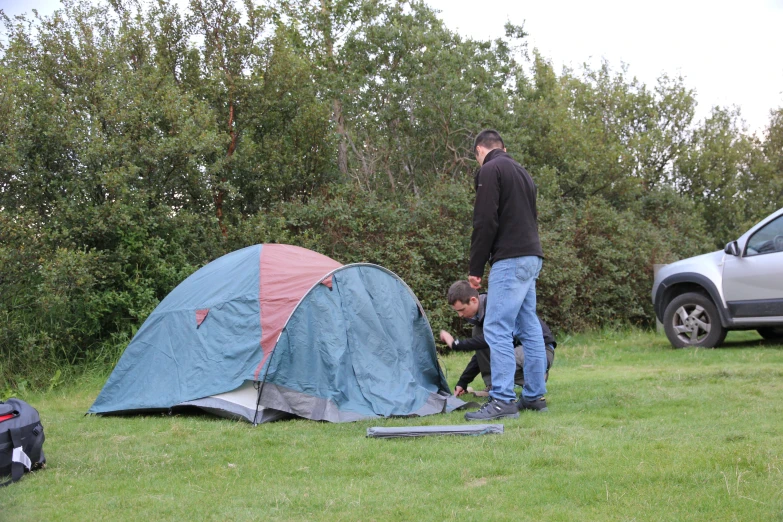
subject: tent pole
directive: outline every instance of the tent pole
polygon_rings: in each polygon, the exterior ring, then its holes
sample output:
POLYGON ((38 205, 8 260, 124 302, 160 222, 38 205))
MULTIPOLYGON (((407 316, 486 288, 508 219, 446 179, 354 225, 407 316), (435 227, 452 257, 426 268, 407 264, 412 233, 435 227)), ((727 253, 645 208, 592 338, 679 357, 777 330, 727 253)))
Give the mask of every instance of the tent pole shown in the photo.
MULTIPOLYGON (((257 418, 259 410, 261 397, 268 373, 271 366, 272 359, 274 354, 275 350, 273 350, 269 357, 269 359, 267 362, 267 367, 260 385, 258 388, 257 400, 255 414, 254 413, 253 427, 258 425, 257 418)), ((258 383, 258 381, 255 382, 258 383)))

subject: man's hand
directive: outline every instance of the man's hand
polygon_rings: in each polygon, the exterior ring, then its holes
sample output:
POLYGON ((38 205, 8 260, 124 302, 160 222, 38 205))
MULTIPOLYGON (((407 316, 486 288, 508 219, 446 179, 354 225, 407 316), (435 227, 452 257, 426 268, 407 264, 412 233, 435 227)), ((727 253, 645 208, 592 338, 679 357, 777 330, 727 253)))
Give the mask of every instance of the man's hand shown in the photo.
POLYGON ((444 330, 440 330, 440 337, 441 341, 445 343, 451 348, 454 341, 454 340, 453 336, 444 330))
POLYGON ((455 389, 454 395, 458 397, 465 393, 465 390, 460 386, 456 386, 455 389))
POLYGON ((468 281, 471 287, 477 290, 481 288, 480 287, 482 279, 481 277, 473 276, 468 276, 468 281))

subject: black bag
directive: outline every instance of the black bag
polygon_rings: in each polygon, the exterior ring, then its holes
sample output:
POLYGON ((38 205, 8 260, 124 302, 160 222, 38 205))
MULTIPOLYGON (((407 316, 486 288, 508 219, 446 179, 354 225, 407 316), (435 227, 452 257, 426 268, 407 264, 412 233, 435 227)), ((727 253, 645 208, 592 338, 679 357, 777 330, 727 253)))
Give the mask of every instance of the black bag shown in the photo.
POLYGON ((38 411, 25 402, 19 399, 11 398, 6 403, 0 402, 0 477, 11 476, 11 479, 0 483, 0 487, 8 485, 21 479, 25 471, 32 471, 44 467, 46 462, 42 446, 45 439, 43 428, 38 411))

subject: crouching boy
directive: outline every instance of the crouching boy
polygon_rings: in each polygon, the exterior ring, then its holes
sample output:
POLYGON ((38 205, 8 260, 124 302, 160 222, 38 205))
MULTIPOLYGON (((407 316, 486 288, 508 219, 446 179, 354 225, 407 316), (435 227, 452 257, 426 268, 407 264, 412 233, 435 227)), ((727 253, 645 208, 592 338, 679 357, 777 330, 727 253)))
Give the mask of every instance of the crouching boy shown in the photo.
MULTIPOLYGON (((450 287, 447 295, 448 303, 462 319, 473 325, 472 337, 467 339, 456 339, 449 333, 444 330, 440 331, 440 339, 455 351, 476 351, 463 372, 455 388, 455 395, 459 396, 467 392, 467 386, 480 373, 487 389, 483 392, 475 392, 480 396, 487 396, 491 385, 491 373, 489 344, 484 340, 483 327, 487 294, 481 294, 466 281, 458 281, 450 287)), ((539 318, 542 328, 547 360, 546 380, 554 358, 554 353, 557 343, 548 325, 539 318)), ((521 345, 515 340, 516 372, 514 382, 521 387, 524 383, 524 352, 521 345)))

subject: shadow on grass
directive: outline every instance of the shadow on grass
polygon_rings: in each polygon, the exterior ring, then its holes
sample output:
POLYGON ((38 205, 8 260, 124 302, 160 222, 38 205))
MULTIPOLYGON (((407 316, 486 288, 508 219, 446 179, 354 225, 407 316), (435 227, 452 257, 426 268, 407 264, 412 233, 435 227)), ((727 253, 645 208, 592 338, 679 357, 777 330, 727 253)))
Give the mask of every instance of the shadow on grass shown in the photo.
POLYGON ((176 406, 169 409, 139 410, 116 412, 109 412, 97 414, 85 414, 85 416, 93 416, 97 418, 114 419, 150 419, 173 418, 188 418, 203 419, 208 421, 225 419, 216 415, 194 406, 176 406))
POLYGON ((731 349, 756 348, 783 349, 783 344, 778 341, 770 341, 759 338, 760 339, 744 340, 740 340, 724 342, 721 346, 717 347, 717 349, 731 349))

